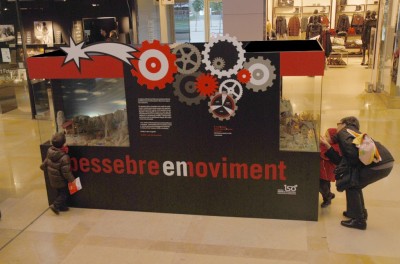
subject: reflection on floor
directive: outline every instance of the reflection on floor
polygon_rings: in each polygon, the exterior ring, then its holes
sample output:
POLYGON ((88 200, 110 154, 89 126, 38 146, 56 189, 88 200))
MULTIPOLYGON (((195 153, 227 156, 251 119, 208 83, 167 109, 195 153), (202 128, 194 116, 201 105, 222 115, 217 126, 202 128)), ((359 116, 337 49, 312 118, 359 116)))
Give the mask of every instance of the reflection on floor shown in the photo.
POLYGON ((313 222, 165 214, 71 208, 69 212, 57 216, 47 209, 48 205, 42 173, 39 169, 40 158, 38 145, 50 136, 51 130, 46 123, 31 120, 29 115, 17 118, 12 113, 0 116, 0 208, 3 216, 0 222, 0 263, 155 263, 247 263, 400 263, 400 229, 398 225, 400 218, 400 197, 396 188, 400 185, 400 152, 400 110, 386 109, 377 95, 364 93, 365 82, 369 80, 370 72, 359 65, 361 58, 350 58, 348 68, 327 69, 323 83, 322 112, 322 131, 336 124, 341 117, 352 115, 360 117, 362 129, 389 146, 396 159, 396 167, 389 177, 365 189, 365 199, 369 214, 367 231, 347 229, 339 225, 345 205, 344 193, 337 193, 332 205, 325 209, 319 209, 319 222, 313 222), (49 134, 40 139, 38 126, 49 130, 49 134))

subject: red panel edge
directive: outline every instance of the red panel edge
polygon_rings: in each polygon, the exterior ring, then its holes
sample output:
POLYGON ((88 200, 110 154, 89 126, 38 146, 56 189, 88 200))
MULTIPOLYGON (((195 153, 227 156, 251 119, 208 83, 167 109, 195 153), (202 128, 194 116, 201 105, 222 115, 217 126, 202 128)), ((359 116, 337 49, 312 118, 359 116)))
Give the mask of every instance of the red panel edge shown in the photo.
POLYGON ((65 57, 31 57, 27 59, 27 64, 29 76, 30 79, 68 79, 91 78, 124 78, 123 62, 110 56, 91 56, 92 60, 83 59, 80 61, 81 65, 81 72, 72 60, 68 64, 64 64, 65 57))
POLYGON ((314 51, 302 52, 280 52, 280 76, 323 76, 325 67, 325 56, 324 51, 314 51))

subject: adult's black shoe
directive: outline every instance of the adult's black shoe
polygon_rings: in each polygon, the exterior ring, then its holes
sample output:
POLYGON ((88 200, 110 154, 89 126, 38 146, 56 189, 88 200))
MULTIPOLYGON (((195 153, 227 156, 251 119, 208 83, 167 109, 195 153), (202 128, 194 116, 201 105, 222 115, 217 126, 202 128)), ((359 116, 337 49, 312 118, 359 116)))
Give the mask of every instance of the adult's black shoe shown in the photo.
POLYGON ((341 221, 341 225, 349 228, 353 228, 362 230, 366 230, 367 224, 365 220, 363 219, 349 219, 351 220, 347 220, 341 221))
POLYGON ((54 212, 52 213, 55 213, 57 215, 59 215, 59 211, 53 204, 48 207, 54 212))
MULTIPOLYGON (((367 220, 368 220, 368 214, 367 209, 364 209, 364 219, 367 220)), ((343 211, 343 216, 348 217, 346 218, 351 218, 347 213, 347 211, 343 211)))

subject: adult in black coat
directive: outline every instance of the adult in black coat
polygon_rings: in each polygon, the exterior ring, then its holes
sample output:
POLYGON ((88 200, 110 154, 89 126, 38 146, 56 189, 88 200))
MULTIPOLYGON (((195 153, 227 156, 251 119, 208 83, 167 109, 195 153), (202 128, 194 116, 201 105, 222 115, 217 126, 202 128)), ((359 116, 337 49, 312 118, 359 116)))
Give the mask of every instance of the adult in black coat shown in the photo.
POLYGON ((383 145, 376 141, 375 142, 382 159, 380 162, 371 164, 366 166, 359 160, 359 150, 353 142, 354 138, 346 129, 350 129, 358 133, 360 128, 359 122, 356 117, 350 116, 341 119, 339 123, 337 123, 337 140, 343 157, 338 167, 344 166, 342 167, 348 166, 358 172, 355 180, 352 185, 344 188, 346 194, 347 210, 343 212, 343 215, 351 219, 347 220, 341 221, 341 225, 351 228, 365 230, 367 226, 367 211, 365 207, 362 189, 370 184, 379 180, 389 175, 394 165, 394 159, 388 150, 383 145))

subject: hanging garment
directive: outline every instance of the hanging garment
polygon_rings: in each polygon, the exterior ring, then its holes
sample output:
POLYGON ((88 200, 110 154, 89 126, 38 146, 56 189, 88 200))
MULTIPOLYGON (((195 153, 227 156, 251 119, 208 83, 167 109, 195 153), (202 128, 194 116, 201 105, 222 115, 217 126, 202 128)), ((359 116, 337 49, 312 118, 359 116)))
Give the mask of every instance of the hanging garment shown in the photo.
POLYGON ((278 35, 282 35, 287 34, 287 27, 286 18, 281 16, 278 16, 276 19, 276 34, 278 35))
POLYGON ((329 23, 330 23, 329 19, 326 15, 322 15, 324 16, 321 16, 321 23, 323 26, 328 28, 329 27, 329 23))
POLYGON ((322 33, 320 38, 319 41, 320 42, 323 49, 326 57, 330 57, 329 56, 332 51, 332 46, 331 37, 330 39, 331 34, 330 34, 329 30, 324 30, 322 33))
POLYGON ((347 32, 349 27, 350 27, 349 17, 345 14, 343 14, 339 16, 336 29, 338 31, 343 31, 347 32))
POLYGON ((302 32, 306 32, 309 19, 309 18, 306 17, 302 17, 301 20, 301 30, 302 32))
POLYGON ((352 26, 355 30, 356 35, 357 34, 361 34, 363 30, 364 20, 363 16, 361 14, 357 13, 353 15, 351 22, 351 28, 352 26))
POLYGON ((310 23, 307 28, 306 35, 306 39, 308 39, 316 37, 321 35, 322 33, 322 24, 320 23, 310 23))
POLYGON ((288 35, 291 36, 298 36, 300 32, 300 21, 299 17, 295 15, 289 19, 288 26, 288 35))

